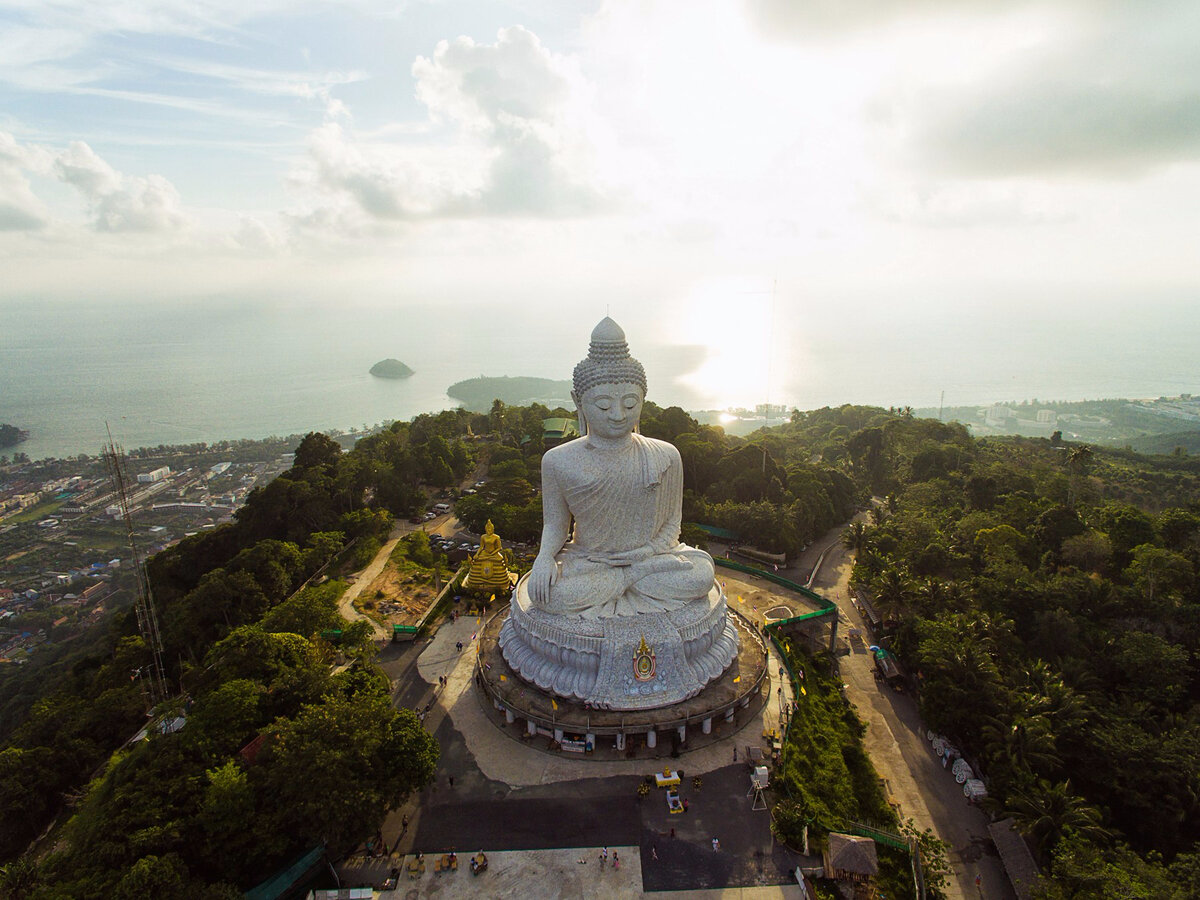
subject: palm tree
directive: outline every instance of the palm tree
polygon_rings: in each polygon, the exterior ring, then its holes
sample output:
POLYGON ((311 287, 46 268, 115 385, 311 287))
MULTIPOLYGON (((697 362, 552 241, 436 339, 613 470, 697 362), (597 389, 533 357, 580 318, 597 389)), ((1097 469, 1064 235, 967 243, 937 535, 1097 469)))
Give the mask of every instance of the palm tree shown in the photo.
POLYGON ((857 554, 866 546, 868 537, 868 531, 866 525, 860 521, 854 521, 849 526, 842 534, 842 542, 845 548, 856 554, 857 554))
POLYGON ((1045 779, 1039 779, 1034 785, 1013 792, 1005 812, 1015 819, 1019 831, 1032 840, 1039 856, 1044 863, 1056 845, 1069 830, 1099 843, 1105 843, 1112 837, 1111 832, 1102 826, 1100 811, 1072 791, 1070 780, 1053 784, 1045 779))
POLYGON ((874 604, 885 620, 901 618, 908 610, 912 593, 912 583, 906 571, 894 567, 885 570, 874 584, 874 604))
POLYGON ((982 728, 982 736, 987 743, 989 754, 1014 770, 1023 769, 1032 772, 1046 772, 1059 770, 1062 762, 1056 752, 1055 739, 1049 720, 1040 715, 1018 717, 1012 722, 993 718, 982 728))
POLYGON ((1066 684, 1060 674, 1056 673, 1044 660, 1037 660, 1030 669, 1027 676, 1029 693, 1025 695, 1028 715, 1046 718, 1054 734, 1060 734, 1085 724, 1093 711, 1088 699, 1066 684))
POLYGON ((924 613, 935 613, 940 610, 946 597, 946 592, 944 584, 941 580, 933 577, 926 577, 917 584, 914 591, 915 597, 919 600, 924 613))

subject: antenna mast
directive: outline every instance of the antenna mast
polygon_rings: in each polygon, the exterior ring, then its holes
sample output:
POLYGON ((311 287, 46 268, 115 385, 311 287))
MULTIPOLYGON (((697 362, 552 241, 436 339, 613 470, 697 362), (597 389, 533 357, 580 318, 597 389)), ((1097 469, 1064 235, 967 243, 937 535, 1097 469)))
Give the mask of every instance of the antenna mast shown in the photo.
POLYGON ((162 659, 162 644, 149 582, 136 545, 129 500, 129 480, 123 448, 114 443, 109 426, 106 422, 108 441, 102 451, 118 501, 118 506, 126 527, 133 565, 137 581, 135 609, 140 632, 152 655, 150 690, 152 706, 156 705, 167 698, 167 685, 162 659))

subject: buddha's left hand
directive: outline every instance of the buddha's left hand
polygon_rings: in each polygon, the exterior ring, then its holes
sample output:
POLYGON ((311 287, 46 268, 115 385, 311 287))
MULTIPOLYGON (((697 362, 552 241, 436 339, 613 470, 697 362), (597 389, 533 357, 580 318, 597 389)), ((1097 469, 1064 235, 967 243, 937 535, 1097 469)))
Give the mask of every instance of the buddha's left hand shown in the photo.
POLYGON ((646 545, 635 549, 611 553, 591 555, 587 558, 593 561, 607 564, 616 567, 632 566, 653 556, 655 552, 650 546, 646 545))

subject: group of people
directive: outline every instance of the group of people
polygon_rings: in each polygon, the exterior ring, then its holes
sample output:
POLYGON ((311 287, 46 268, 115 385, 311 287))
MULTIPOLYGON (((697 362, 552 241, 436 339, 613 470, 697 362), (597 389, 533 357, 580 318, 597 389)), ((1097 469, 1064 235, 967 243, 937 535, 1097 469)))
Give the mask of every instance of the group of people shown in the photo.
MULTIPOLYGON (((607 863, 609 859, 609 851, 607 847, 603 847, 599 852, 598 859, 600 867, 603 868, 607 863)), ((620 870, 620 862, 618 853, 615 849, 612 853, 612 865, 615 870, 620 870)), ((586 863, 586 859, 581 856, 577 862, 582 865, 586 863)))

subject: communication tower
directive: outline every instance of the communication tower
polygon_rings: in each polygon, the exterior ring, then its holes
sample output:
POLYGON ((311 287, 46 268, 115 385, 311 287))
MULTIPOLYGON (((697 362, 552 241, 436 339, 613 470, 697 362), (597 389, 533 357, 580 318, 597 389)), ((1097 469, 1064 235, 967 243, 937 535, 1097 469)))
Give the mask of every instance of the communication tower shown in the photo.
POLYGON ((152 707, 168 697, 166 679, 162 659, 162 643, 149 582, 136 543, 130 509, 129 492, 129 480, 123 448, 116 444, 106 423, 108 441, 102 451, 117 498, 117 504, 126 528, 134 571, 137 579, 135 609, 140 632, 145 643, 151 652, 152 661, 149 667, 149 690, 152 707))

